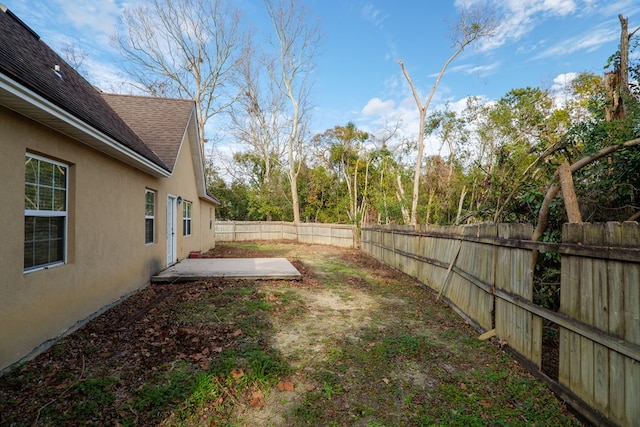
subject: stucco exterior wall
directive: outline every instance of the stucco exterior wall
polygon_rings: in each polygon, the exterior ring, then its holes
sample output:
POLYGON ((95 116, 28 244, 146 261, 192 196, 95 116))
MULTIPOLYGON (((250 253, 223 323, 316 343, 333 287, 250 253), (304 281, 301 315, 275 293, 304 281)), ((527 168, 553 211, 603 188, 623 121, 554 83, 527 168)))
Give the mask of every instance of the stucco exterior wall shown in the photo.
POLYGON ((166 219, 167 195, 172 194, 193 202, 193 234, 189 237, 182 237, 182 206, 178 207, 177 255, 181 260, 192 250, 207 250, 213 236, 198 237, 203 207, 197 195, 193 165, 188 150, 183 147, 171 178, 155 178, 0 106, 0 178, 3 201, 0 205, 2 242, 0 252, 0 370, 30 354, 42 344, 59 336, 104 307, 147 284, 150 276, 167 267, 166 219), (24 192, 25 156, 28 152, 69 164, 68 208, 69 216, 67 264, 38 271, 24 273, 24 192), (156 231, 154 244, 144 244, 145 189, 156 190, 156 231))
POLYGON ((192 143, 186 135, 177 158, 173 176, 167 181, 166 192, 182 198, 183 203, 178 208, 178 227, 177 250, 178 259, 188 258, 190 251, 206 251, 215 245, 215 233, 213 227, 209 231, 209 208, 214 209, 215 205, 199 197, 196 185, 194 162, 190 145, 192 143), (183 211, 184 201, 192 203, 192 226, 191 235, 185 236, 183 225, 183 211))
POLYGON ((207 202, 202 202, 200 209, 200 216, 201 220, 200 225, 200 234, 202 238, 201 252, 205 252, 215 247, 215 205, 207 202))

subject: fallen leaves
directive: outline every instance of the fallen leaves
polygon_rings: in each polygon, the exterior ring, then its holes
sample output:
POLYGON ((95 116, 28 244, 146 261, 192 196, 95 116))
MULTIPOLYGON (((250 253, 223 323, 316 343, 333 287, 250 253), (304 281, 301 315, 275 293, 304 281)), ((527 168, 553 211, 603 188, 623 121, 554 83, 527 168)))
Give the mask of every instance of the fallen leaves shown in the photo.
POLYGON ((485 407, 489 407, 491 406, 490 402, 489 402, 486 400, 481 400, 478 402, 481 406, 485 407))
MULTIPOLYGON (((249 403, 250 407, 260 409, 266 406, 265 397, 264 393, 259 390, 252 393, 249 399, 249 403)), ((294 384, 290 381, 279 381, 277 384, 277 388, 282 392, 294 392, 295 388, 294 384)), ((234 374, 235 369, 232 373, 232 377, 234 374)))
POLYGON ((253 391, 250 401, 250 406, 253 408, 261 408, 265 406, 265 404, 264 400, 265 396, 263 392, 259 391, 255 391, 254 393, 253 391))
POLYGON ((238 379, 244 376, 244 369, 234 368, 231 371, 231 375, 233 379, 238 379))
POLYGON ((293 392, 295 389, 294 385, 292 382, 288 381, 279 381, 277 385, 278 389, 282 392, 283 391, 288 391, 293 392))

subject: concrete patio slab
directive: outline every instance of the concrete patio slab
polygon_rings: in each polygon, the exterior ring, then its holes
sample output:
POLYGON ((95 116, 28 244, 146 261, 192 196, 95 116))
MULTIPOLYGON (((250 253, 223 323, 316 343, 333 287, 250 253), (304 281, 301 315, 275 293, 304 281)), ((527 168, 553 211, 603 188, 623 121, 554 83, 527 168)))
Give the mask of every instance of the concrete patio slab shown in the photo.
POLYGON ((236 279, 287 280, 301 280, 302 276, 292 264, 285 258, 204 258, 190 259, 182 260, 151 278, 151 283, 170 283, 210 279, 208 278, 220 277, 236 279))

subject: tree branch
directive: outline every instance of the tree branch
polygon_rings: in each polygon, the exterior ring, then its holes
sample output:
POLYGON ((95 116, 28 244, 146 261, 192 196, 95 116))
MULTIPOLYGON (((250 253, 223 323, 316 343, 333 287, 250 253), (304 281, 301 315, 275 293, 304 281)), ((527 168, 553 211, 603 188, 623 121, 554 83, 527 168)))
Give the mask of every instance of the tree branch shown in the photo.
MULTIPOLYGON (((560 189, 557 183, 555 181, 548 189, 540 209, 538 217, 538 222, 532 236, 532 240, 537 241, 542 235, 546 229, 548 222, 550 204, 557 195, 560 189)), ((606 147, 602 149, 590 156, 585 157, 574 163, 569 168, 571 173, 574 173, 587 165, 612 153, 620 149, 635 146, 640 144, 640 138, 636 138, 622 143, 606 147)), ((559 178, 559 173, 557 170, 553 177, 554 181, 559 178)))

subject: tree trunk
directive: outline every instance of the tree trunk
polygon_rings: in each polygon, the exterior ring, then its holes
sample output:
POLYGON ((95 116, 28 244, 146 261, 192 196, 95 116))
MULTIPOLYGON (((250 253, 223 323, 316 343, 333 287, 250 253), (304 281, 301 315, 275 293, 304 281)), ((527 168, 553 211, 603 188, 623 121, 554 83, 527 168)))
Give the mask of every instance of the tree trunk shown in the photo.
POLYGON ((465 197, 467 193, 466 188, 466 186, 463 186, 463 188, 461 192, 459 201, 455 224, 458 225, 460 224, 460 219, 465 197))
POLYGON ((300 222, 300 216, 299 199, 297 187, 297 173, 290 172, 291 196, 292 194, 292 205, 294 220, 294 224, 298 225, 300 222))
POLYGON ((628 76, 629 50, 629 42, 630 36, 628 32, 628 18, 623 17, 620 13, 619 18, 621 26, 620 45, 620 65, 619 76, 620 94, 622 95, 623 109, 623 117, 626 115, 625 98, 630 95, 628 76))
POLYGON ((410 214, 406 206, 406 200, 405 191, 402 182, 400 174, 396 175, 397 180, 397 184, 396 197, 400 205, 403 221, 405 225, 410 224, 410 214))
POLYGON ((569 223, 581 223, 582 221, 580 210, 575 192, 574 185, 569 163, 566 161, 560 165, 558 169, 559 179, 563 195, 565 207, 569 223))
POLYGON ((605 121, 620 120, 624 120, 626 115, 625 98, 630 95, 628 76, 629 46, 630 35, 628 32, 628 19, 619 14, 619 18, 621 26, 620 43, 620 62, 615 66, 614 71, 606 72, 604 78, 604 87, 609 100, 609 104, 605 112, 605 121))
POLYGON ((605 92, 609 101, 609 102, 605 107, 605 119, 608 123, 613 120, 620 120, 624 118, 623 101, 620 91, 620 80, 619 71, 617 70, 605 73, 603 83, 605 92))

